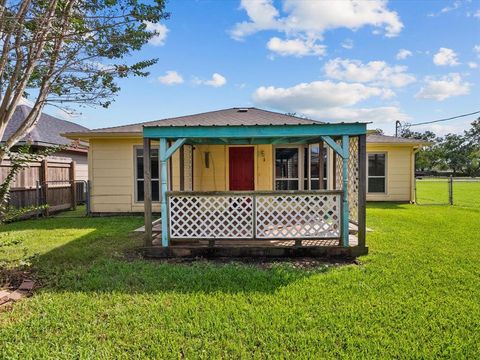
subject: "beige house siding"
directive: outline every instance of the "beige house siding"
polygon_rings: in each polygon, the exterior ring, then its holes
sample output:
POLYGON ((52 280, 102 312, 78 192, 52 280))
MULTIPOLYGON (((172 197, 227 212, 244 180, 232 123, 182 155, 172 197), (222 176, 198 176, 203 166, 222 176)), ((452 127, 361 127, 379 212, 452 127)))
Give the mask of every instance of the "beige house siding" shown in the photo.
POLYGON ((70 151, 62 151, 54 153, 53 157, 58 157, 71 159, 71 160, 75 161, 75 180, 80 181, 84 181, 88 180, 88 160, 87 153, 77 153, 70 151))
MULTIPOLYGON (((90 139, 89 156, 89 178, 91 182, 91 203, 92 211, 97 213, 104 212, 110 213, 119 212, 143 212, 143 202, 135 201, 135 147, 142 147, 142 138, 119 138, 90 139)), ((412 146, 408 146, 367 144, 367 152, 383 152, 387 154, 387 187, 386 194, 367 194, 367 201, 413 201, 414 152, 412 146)), ((228 145, 196 145, 193 151, 193 191, 228 191, 229 178, 228 145), (207 152, 209 157, 209 167, 204 163, 207 152)), ((252 145, 255 149, 255 190, 272 190, 274 186, 273 182, 274 172, 273 145, 252 145)), ((172 156, 172 172, 169 187, 174 190, 180 190, 179 151, 172 156)), ((333 166, 329 152, 329 187, 331 189, 333 166)), ((160 211, 159 202, 153 202, 153 212, 160 211)))
MULTIPOLYGON (((229 162, 228 157, 230 145, 202 145, 195 146, 194 155, 194 191, 225 191, 229 190, 229 162), (207 168, 205 164, 205 159, 207 155, 209 158, 209 167, 207 168)), ((273 187, 273 168, 272 145, 250 145, 254 147, 255 167, 254 171, 255 177, 255 190, 271 190, 273 187)))
POLYGON ((412 146, 387 145, 367 144, 367 153, 385 153, 387 166, 386 173, 386 194, 370 193, 367 192, 367 201, 414 201, 413 191, 414 181, 414 151, 412 146))
MULTIPOLYGON (((135 198, 135 174, 134 170, 135 162, 135 147, 142 147, 142 139, 130 138, 128 139, 91 139, 89 150, 89 163, 90 167, 89 176, 91 183, 91 206, 92 212, 143 212, 143 202, 137 202, 135 198)), ((153 202, 153 211, 160 211, 160 207, 158 202, 153 202)))

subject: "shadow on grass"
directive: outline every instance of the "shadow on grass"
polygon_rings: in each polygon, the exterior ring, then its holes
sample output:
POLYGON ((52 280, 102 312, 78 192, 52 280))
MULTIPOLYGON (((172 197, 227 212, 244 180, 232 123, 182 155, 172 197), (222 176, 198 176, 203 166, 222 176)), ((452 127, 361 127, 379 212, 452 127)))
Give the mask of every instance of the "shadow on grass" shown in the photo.
MULTIPOLYGON (((177 263, 166 261, 143 260, 135 250, 142 244, 141 234, 132 235, 131 231, 141 223, 141 218, 127 218, 89 218, 79 219, 63 218, 35 220, 12 224, 0 232, 33 231, 39 234, 50 233, 54 238, 57 234, 74 233, 78 232, 84 235, 68 238, 60 244, 53 245, 35 259, 33 267, 36 276, 46 291, 53 292, 66 292, 70 291, 104 293, 156 293, 160 292, 201 293, 219 292, 224 293, 237 293, 252 292, 271 293, 291 283, 312 275, 327 272, 333 265, 313 260, 314 266, 306 268, 298 268, 288 262, 243 263, 236 261, 216 262, 199 260, 188 263, 177 263)), ((298 259, 293 261, 298 266, 298 259)))
POLYGON ((411 204, 404 202, 405 203, 393 202, 368 202, 367 205, 367 210, 368 208, 375 209, 387 209, 404 210, 408 208, 408 205, 412 205, 411 204))

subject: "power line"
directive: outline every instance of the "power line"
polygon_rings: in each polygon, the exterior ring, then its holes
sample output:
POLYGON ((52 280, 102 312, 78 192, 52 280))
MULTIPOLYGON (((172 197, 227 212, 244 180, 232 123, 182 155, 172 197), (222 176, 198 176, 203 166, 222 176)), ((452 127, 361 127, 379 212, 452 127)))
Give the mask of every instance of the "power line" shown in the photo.
MULTIPOLYGON (((429 124, 446 121, 453 120, 455 119, 473 115, 478 114, 480 113, 480 109, 479 111, 477 111, 465 114, 455 116, 447 118, 440 119, 429 121, 414 124, 406 123, 405 124, 408 128, 416 126, 424 125, 429 124)), ((395 137, 398 137, 399 131, 402 125, 400 124, 402 124, 398 119, 395 123, 395 137)))
POLYGON ((477 111, 469 113, 456 116, 447 118, 439 119, 431 121, 424 122, 412 124, 409 124, 410 127, 415 126, 430 124, 440 122, 451 120, 455 119, 472 115, 478 114, 480 113, 480 109, 479 111, 477 111))

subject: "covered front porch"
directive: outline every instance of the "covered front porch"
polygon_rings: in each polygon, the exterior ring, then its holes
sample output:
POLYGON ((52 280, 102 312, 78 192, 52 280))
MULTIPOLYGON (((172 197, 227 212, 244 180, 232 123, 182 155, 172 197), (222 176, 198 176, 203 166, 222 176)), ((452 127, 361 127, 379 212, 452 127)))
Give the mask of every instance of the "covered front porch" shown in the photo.
MULTIPOLYGON (((368 249, 365 244, 366 142, 366 125, 362 123, 319 124, 224 126, 145 126, 143 131, 144 139, 143 153, 145 224, 145 255, 160 257, 197 256, 340 256, 351 257, 367 253, 368 249), (181 191, 167 191, 171 170, 168 160, 178 151, 183 172, 185 157, 184 146, 221 145, 236 147, 268 144, 307 145, 320 143, 333 150, 333 177, 329 190, 322 186, 317 190, 278 190, 274 188, 270 191, 249 189, 239 191, 248 181, 248 169, 237 172, 239 180, 234 189, 230 180, 230 191, 199 191, 181 186, 181 191), (161 219, 152 219, 152 172, 151 167, 152 143, 159 143, 158 157, 160 164, 160 186, 161 219)), ((237 168, 248 162, 246 158, 238 163, 237 168)), ((181 183, 185 182, 181 173, 181 183)))

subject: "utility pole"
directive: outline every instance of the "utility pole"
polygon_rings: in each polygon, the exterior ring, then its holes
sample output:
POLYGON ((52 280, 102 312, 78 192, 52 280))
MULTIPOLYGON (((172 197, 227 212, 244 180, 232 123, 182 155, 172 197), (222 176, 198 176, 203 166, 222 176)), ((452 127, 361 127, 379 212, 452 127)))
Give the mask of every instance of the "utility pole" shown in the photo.
POLYGON ((396 120, 395 125, 395 137, 398 137, 398 133, 401 126, 401 122, 398 120, 396 120))

